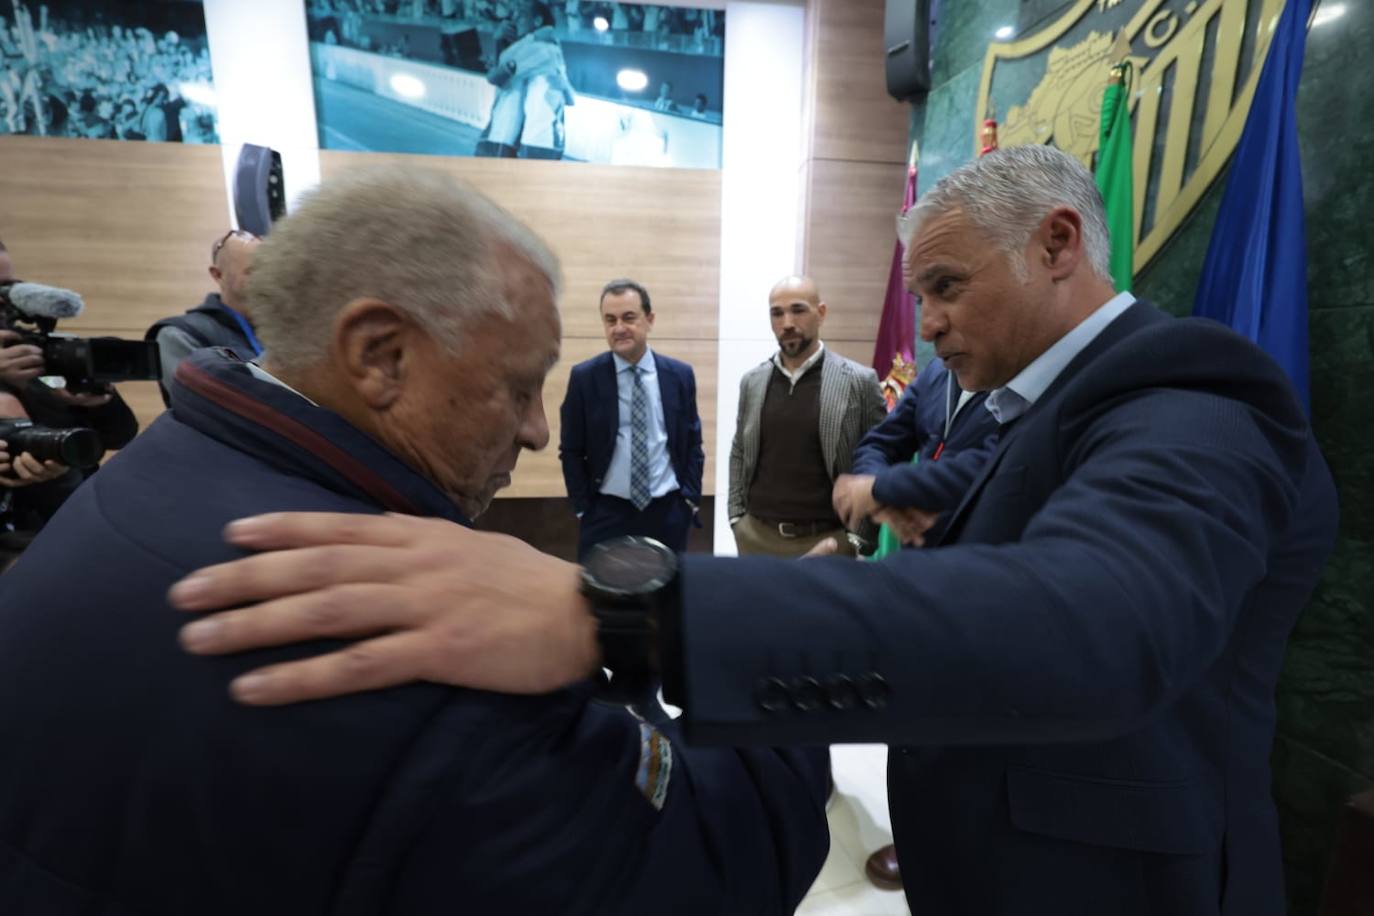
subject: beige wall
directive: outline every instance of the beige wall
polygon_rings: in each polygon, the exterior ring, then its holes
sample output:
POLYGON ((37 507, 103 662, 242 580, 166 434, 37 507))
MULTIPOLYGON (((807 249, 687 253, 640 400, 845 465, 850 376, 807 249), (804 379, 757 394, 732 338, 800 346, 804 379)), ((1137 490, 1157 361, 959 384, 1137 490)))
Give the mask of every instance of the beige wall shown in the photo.
MULTIPOLYGON (((87 305, 82 317, 62 323, 59 329, 85 335, 110 335, 141 339, 147 328, 160 317, 180 313, 198 303, 213 286, 207 272, 210 245, 228 226, 220 147, 211 146, 0 136, 0 234, 22 279, 73 289, 82 295, 87 305)), ((119 389, 145 425, 163 410, 156 382, 123 384, 119 389)))
POLYGON ((826 342, 838 351, 866 365, 871 364, 895 237, 894 218, 902 203, 910 108, 886 95, 884 71, 883 0, 810 0, 808 7, 807 156, 803 167, 804 223, 800 239, 802 269, 815 278, 830 309, 824 331, 826 342))
MULTIPOLYGON (((508 496, 541 497, 565 495, 556 455, 558 411, 571 365, 606 348, 599 326, 597 296, 606 279, 631 275, 651 290, 657 314, 653 346, 695 366, 707 452, 706 488, 712 490, 718 324, 720 232, 719 172, 609 167, 572 163, 408 156, 322 151, 321 164, 324 179, 354 165, 387 163, 443 169, 467 181, 537 228, 562 258, 565 272, 563 361, 550 377, 545 398, 555 444, 543 453, 526 456, 508 496)), ((226 227, 226 201, 219 147, 109 141, 0 137, 0 231, 23 278, 78 290, 88 303, 85 315, 62 326, 78 333, 140 337, 157 318, 185 311, 213 288, 206 272, 209 246, 226 227)), ((163 409, 154 383, 134 383, 120 388, 146 426, 163 409)))

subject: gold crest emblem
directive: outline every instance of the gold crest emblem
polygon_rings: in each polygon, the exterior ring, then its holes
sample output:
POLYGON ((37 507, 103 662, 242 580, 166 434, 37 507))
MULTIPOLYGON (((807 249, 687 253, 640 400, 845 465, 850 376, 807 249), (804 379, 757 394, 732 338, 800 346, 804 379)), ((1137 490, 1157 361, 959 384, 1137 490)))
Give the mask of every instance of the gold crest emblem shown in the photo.
POLYGON ((1079 0, 1066 14, 1040 32, 1014 42, 991 44, 985 59, 973 134, 976 139, 984 113, 994 107, 1007 113, 1000 135, 1002 147, 1033 143, 1053 143, 1092 167, 1097 148, 1100 111, 1110 65, 1126 55, 1138 75, 1129 97, 1133 118, 1134 221, 1134 268, 1139 272, 1177 229, 1224 166, 1239 139, 1284 0, 1079 0))

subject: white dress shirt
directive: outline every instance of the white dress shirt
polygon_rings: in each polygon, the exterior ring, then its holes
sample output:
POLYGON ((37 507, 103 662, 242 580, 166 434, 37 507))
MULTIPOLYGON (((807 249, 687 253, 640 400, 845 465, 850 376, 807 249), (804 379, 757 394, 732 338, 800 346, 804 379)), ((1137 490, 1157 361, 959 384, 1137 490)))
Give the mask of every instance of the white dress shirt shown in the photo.
MULTIPOLYGON (((647 348, 638 365, 648 399, 649 417, 647 440, 650 496, 656 498, 680 488, 668 453, 665 417, 653 351, 647 348)), ((632 364, 613 352, 618 392, 618 427, 615 446, 600 493, 630 500, 631 434, 631 417, 634 377, 632 364)))
POLYGON ((816 351, 799 367, 795 370, 788 369, 782 359, 781 350, 775 352, 772 358, 773 364, 790 382, 789 393, 793 392, 797 383, 821 358, 825 351, 824 343, 820 342, 816 351))
POLYGON ((1004 386, 991 391, 984 405, 1002 425, 1024 414, 1044 393, 1075 357, 1084 349, 1113 321, 1136 301, 1130 292, 1121 292, 1101 306, 1034 360, 1004 386))

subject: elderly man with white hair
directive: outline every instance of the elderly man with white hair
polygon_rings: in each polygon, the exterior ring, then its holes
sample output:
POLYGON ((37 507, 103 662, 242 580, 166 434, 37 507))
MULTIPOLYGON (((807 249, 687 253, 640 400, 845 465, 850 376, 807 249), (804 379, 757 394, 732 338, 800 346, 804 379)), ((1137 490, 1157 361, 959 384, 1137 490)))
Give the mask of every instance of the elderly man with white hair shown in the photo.
MULTIPOLYGON (((469 641, 467 633, 407 634, 398 618, 388 647, 349 652, 350 669, 366 677, 393 650, 420 650, 436 663, 428 682, 348 698, 270 710, 239 706, 225 690, 231 677, 340 646, 334 641, 216 658, 186 654, 176 639, 183 617, 167 605, 167 589, 188 570, 242 555, 222 542, 223 525, 246 512, 297 510, 414 518, 437 540, 481 513, 511 478, 522 449, 542 449, 550 438, 541 395, 546 375, 559 356, 558 262, 541 240, 493 203, 434 172, 361 172, 324 186, 263 242, 248 291, 265 354, 259 366, 221 350, 200 350, 177 368, 170 411, 80 490, 0 585, 0 912, 10 916, 92 913, 300 916, 306 914, 560 913, 791 914, 827 856, 825 750, 697 749, 680 744, 675 726, 652 727, 610 700, 633 693, 623 680, 582 680, 542 697, 514 697, 442 685, 446 648, 469 641)), ((488 569, 493 587, 545 589, 553 602, 580 579, 577 567, 564 563, 522 582, 488 569)), ((334 570, 376 568, 344 551, 324 558, 305 581, 320 582, 334 570)), ((551 646, 582 632, 570 616, 548 630, 551 646)), ((583 586, 613 593, 618 579, 613 564, 583 586)), ((362 593, 359 606, 400 610, 386 595, 362 593)), ((512 620, 499 600, 486 608, 493 621, 512 620)), ((541 556, 511 538, 500 539, 521 557, 541 556)))
POLYGON ((280 517, 239 522, 228 535, 237 545, 271 552, 195 573, 172 592, 186 610, 254 605, 191 623, 195 652, 219 652, 283 638, 365 637, 350 648, 302 663, 275 666, 238 686, 246 704, 281 703, 442 673, 446 682, 515 691, 561 687, 597 667, 658 670, 694 741, 802 745, 825 741, 888 741, 891 817, 907 898, 914 913, 1002 916, 1280 916, 1286 900, 1268 760, 1274 734, 1274 692, 1287 636, 1316 584, 1337 535, 1336 488, 1284 372, 1252 344, 1216 323, 1172 317, 1111 287, 1104 209, 1090 172, 1053 147, 1025 146, 994 152, 949 174, 924 195, 906 222, 908 286, 922 299, 921 332, 968 390, 982 390, 1002 428, 999 443, 935 547, 871 563, 684 557, 679 576, 660 583, 625 544, 622 586, 651 617, 639 656, 596 640, 599 596, 538 586, 555 567, 496 538, 454 528, 439 535, 413 520, 280 517), (423 651, 386 651, 389 645, 458 629, 439 662, 423 651), (490 569, 522 569, 519 586, 496 586, 490 569), (360 676, 348 653, 362 651, 378 662, 360 676), (349 543, 350 568, 329 564, 338 543, 349 543), (498 621, 480 611, 496 599, 512 612, 498 621))

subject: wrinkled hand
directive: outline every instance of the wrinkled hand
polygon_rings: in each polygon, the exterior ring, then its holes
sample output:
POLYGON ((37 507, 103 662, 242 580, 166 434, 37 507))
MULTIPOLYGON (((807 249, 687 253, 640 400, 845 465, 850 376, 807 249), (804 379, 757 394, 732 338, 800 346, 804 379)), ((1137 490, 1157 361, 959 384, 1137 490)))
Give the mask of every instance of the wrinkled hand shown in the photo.
POLYGON ((9 330, 0 330, 0 380, 16 390, 21 389, 30 381, 43 374, 44 362, 41 348, 31 344, 20 344, 16 342, 22 339, 19 333, 9 330))
POLYGON ((836 479, 832 493, 832 503, 842 523, 850 530, 856 530, 864 519, 872 515, 881 508, 873 496, 873 489, 875 478, 871 475, 857 475, 843 474, 836 479))
POLYGON ((114 393, 112 389, 102 393, 77 393, 71 392, 64 388, 54 388, 51 392, 55 398, 72 406, 87 408, 95 408, 103 406, 112 400, 114 393))
POLYGON ((579 568, 504 535, 475 532, 447 521, 401 516, 293 513, 262 516, 233 523, 226 530, 226 539, 237 546, 267 552, 195 572, 171 588, 169 601, 186 612, 248 606, 208 616, 182 628, 181 643, 191 653, 216 655, 321 638, 357 639, 350 647, 328 654, 257 670, 235 680, 230 689, 239 701, 255 705, 274 705, 375 689, 420 680, 509 693, 544 693, 572 684, 595 671, 600 657, 594 620, 579 590, 579 568))
POLYGON ((897 508, 885 507, 874 515, 874 520, 881 524, 886 524, 897 536, 901 543, 919 547, 924 545, 924 535, 935 523, 939 516, 939 512, 929 512, 914 508, 897 508))
POLYGON ((62 476, 69 470, 66 465, 52 460, 40 461, 28 452, 23 452, 13 459, 9 453, 7 443, 0 439, 0 487, 13 489, 45 482, 62 476))

